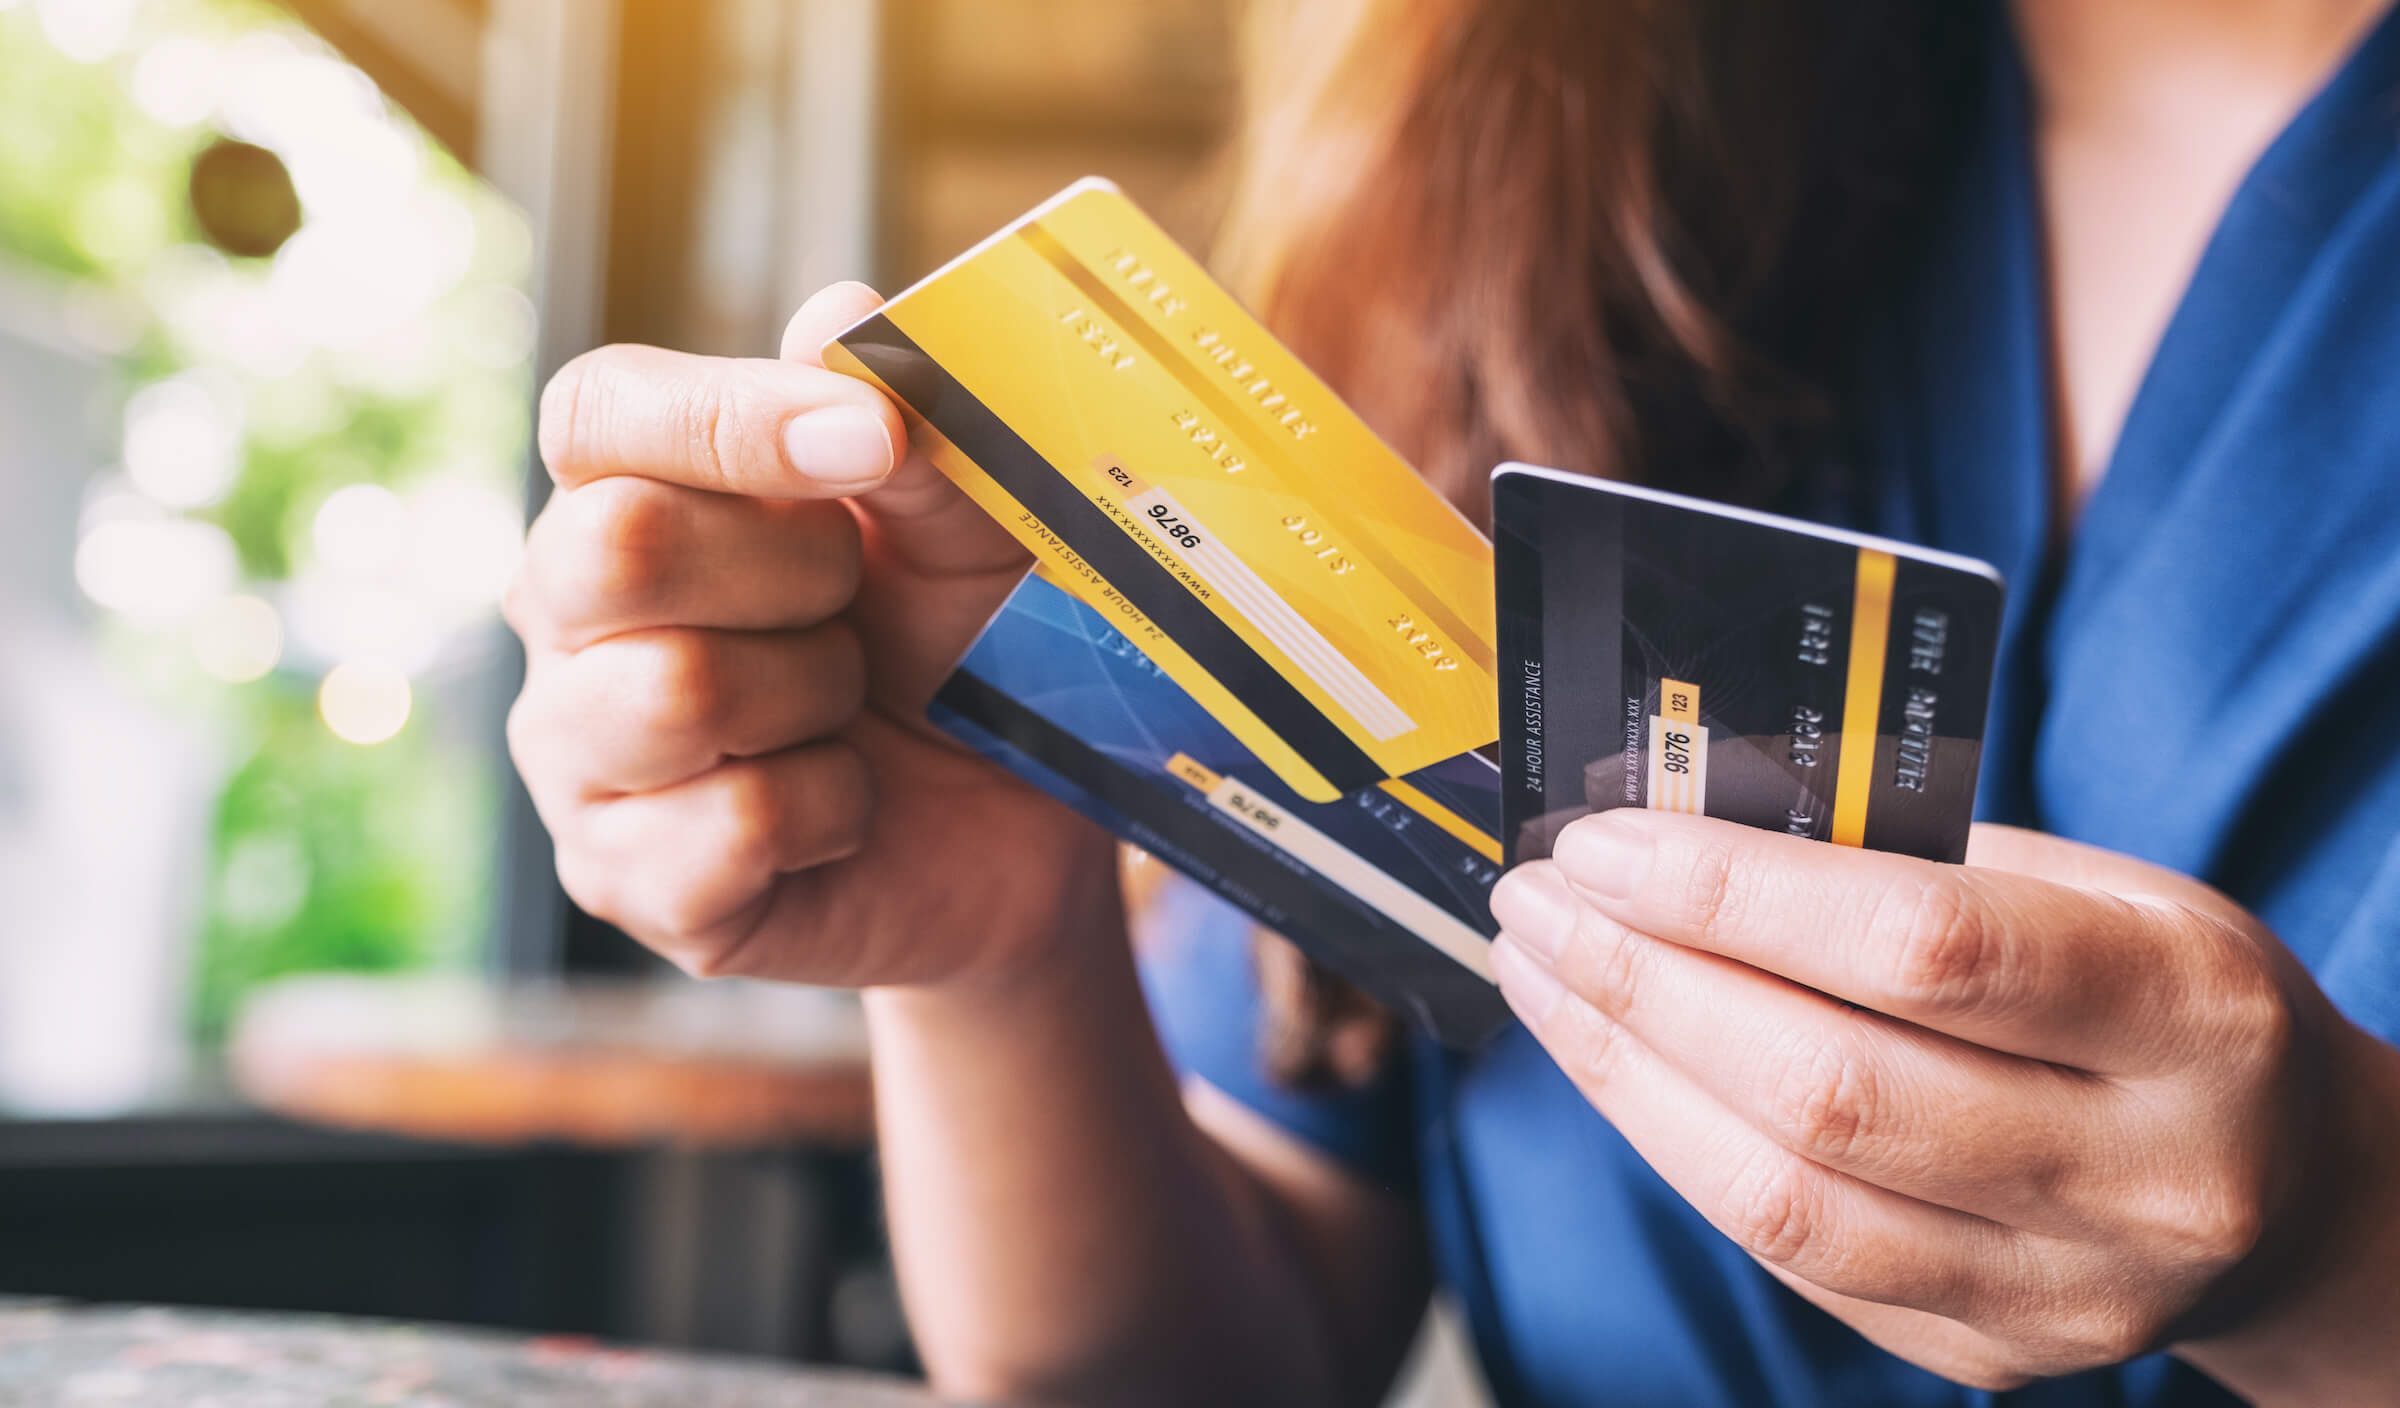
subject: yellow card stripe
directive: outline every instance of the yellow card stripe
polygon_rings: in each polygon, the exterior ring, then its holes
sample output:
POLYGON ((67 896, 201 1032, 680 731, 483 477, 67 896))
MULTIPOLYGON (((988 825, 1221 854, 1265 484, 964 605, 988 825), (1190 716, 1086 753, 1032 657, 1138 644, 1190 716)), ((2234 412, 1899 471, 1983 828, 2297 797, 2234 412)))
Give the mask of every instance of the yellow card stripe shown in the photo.
POLYGON ((1836 794, 1830 840, 1841 845, 1862 846, 1873 776, 1896 565, 1894 557, 1886 552, 1863 548, 1858 553, 1844 713, 1837 762, 1836 794))
POLYGON ((1379 784, 1381 789, 1444 831, 1496 864, 1502 862, 1503 854, 1499 842, 1413 785, 1397 779, 1386 779, 1379 784))
POLYGON ((1204 793, 1213 791, 1222 780, 1220 775, 1186 754, 1177 752, 1168 763, 1168 772, 1204 793))
POLYGON ((1660 679, 1658 712, 1652 718, 1649 764, 1649 808, 1695 815, 1704 814, 1708 735, 1700 719, 1698 685, 1671 678, 1660 679), (1676 733, 1685 741, 1679 751, 1672 746, 1676 733), (1670 767, 1680 750, 1681 767, 1670 767))
MULTIPOLYGON (((1149 323, 1037 221, 1021 226, 1016 236, 1072 284, 1224 424, 1253 424, 1256 410, 1242 405, 1202 374, 1149 323)), ((1381 541, 1352 522, 1336 500, 1309 499, 1315 512, 1349 541, 1354 551, 1408 596, 1409 601, 1444 631, 1462 654, 1489 674, 1496 669, 1496 651, 1483 633, 1470 629, 1453 613, 1448 602, 1425 587, 1407 567, 1382 550, 1381 541)), ((1248 435, 1253 458, 1266 461, 1296 491, 1309 480, 1296 470, 1272 435, 1248 435)))
POLYGON ((1661 702, 1660 713, 1665 717, 1696 725, 1699 721, 1699 687, 1687 682, 1666 678, 1660 681, 1661 702))
MULTIPOLYGON (((1397 779, 1388 779, 1379 784, 1382 790, 1436 826, 1496 864, 1502 862, 1503 854, 1498 841, 1411 784, 1397 779)), ((1172 757, 1166 770, 1203 793, 1212 792, 1221 781, 1221 776, 1189 756, 1179 752, 1172 757)))

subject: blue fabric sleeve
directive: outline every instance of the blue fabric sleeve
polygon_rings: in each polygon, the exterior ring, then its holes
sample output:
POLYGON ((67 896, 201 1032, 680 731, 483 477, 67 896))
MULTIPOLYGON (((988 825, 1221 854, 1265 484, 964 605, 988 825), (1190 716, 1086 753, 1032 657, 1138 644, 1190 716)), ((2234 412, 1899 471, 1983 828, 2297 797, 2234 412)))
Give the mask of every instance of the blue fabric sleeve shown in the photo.
POLYGON ((1171 878, 1142 918, 1140 944, 1142 980, 1163 1044, 1179 1073, 1205 1081, 1372 1184, 1413 1197, 1417 1187, 1406 1054, 1396 1049, 1385 1073, 1364 1089, 1295 1092, 1272 1081, 1262 1066, 1259 1037, 1264 1016, 1251 955, 1253 921, 1186 880, 1171 878))

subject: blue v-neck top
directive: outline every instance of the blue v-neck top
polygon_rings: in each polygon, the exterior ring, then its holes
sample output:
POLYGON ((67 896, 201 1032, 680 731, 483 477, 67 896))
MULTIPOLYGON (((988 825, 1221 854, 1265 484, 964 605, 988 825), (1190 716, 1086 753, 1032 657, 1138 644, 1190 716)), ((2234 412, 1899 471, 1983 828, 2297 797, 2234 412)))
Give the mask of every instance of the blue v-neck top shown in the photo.
MULTIPOLYGON (((2049 540, 2052 424, 2040 231, 2023 76, 2007 43, 1921 255, 1869 318, 1851 407, 1859 433, 1851 459, 1810 486, 1816 514, 1994 561, 2013 587, 1978 805, 1985 816, 2095 843, 2208 879, 2273 926, 2354 1021, 2400 1042, 2400 13, 2387 16, 2261 158, 2230 202, 2132 404, 2108 469, 2067 544, 2049 540)), ((1442 1279, 1464 1307, 1491 1383, 1504 1404, 2182 1405, 2231 1401, 2210 1380, 2165 1355, 1996 1397, 1956 1386, 1886 1354, 1772 1280, 1682 1201, 1587 1104, 1522 1028, 1467 1056, 1423 1044, 1381 1085, 1338 1097, 1301 1097, 1260 1076, 1246 921, 1188 889, 1163 905, 1144 975, 1177 1062, 1373 1181, 1412 1192, 1422 1203, 1442 1279)))

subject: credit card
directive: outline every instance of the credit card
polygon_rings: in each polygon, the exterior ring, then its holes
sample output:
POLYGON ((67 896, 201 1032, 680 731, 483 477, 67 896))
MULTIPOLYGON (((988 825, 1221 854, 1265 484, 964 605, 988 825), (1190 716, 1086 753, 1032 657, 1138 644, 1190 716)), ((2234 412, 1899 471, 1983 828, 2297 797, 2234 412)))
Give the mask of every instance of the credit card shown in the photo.
POLYGON ((1498 768, 1474 751, 1322 804, 1300 796, 1132 641, 1121 625, 1040 570, 1021 585, 939 692, 929 713, 934 723, 1277 931, 1423 1030, 1452 1046, 1473 1047, 1506 1022, 1509 1013, 1489 978, 1490 892, 1500 873, 1498 768))
POLYGON ((901 405, 918 447, 1033 553, 1036 566, 938 693, 930 714, 937 725, 1218 893, 1446 1043, 1473 1046, 1508 1020, 1489 973, 1489 894, 1501 861, 1491 551, 1480 534, 1119 192, 1100 180, 1077 183, 828 343, 825 364, 878 384, 901 405))
POLYGON ((1205 706, 1298 796, 1324 803, 1491 743, 1496 734, 1489 544, 1143 213, 1105 181, 1081 181, 898 297, 826 346, 826 364, 879 384, 900 403, 932 460, 1027 546, 1067 590, 1114 619, 1134 645, 1205 706))
POLYGON ((1509 863, 1547 856, 1561 828, 1581 815, 1629 806, 1703 814, 1811 838, 1955 863, 1965 858, 2004 596, 1999 573, 1981 561, 1792 520, 1528 466, 1506 465, 1492 476, 1502 682, 1502 808, 1509 863))

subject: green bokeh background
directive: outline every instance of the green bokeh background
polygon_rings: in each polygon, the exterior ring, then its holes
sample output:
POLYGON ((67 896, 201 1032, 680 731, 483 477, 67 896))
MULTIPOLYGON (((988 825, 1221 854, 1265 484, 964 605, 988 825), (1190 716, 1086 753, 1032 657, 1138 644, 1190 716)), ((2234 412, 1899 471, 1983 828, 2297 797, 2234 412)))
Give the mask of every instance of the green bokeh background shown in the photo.
MULTIPOLYGON (((276 975, 325 970, 385 972, 472 965, 487 948, 501 806, 496 712, 487 665, 417 681, 411 720, 396 738, 367 748, 336 739, 317 714, 318 663, 292 662, 252 684, 226 685, 197 670, 183 636, 113 620, 95 606, 91 625, 127 679, 177 712, 206 720, 229 745, 230 774, 215 809, 203 909, 192 916, 192 1028, 203 1040, 221 1035, 245 991, 276 975)), ((84 64, 61 53, 45 36, 31 2, 0 9, 0 275, 65 290, 111 317, 121 333, 106 350, 121 395, 202 362, 157 316, 154 273, 200 239, 187 199, 192 157, 221 135, 205 122, 178 130, 153 119, 131 98, 130 77, 144 46, 168 35, 227 40, 266 29, 297 33, 288 14, 247 0, 142 0, 129 45, 107 60, 84 64)), ((286 378, 245 377, 252 412, 240 475, 224 499, 191 515, 221 524, 232 538, 250 591, 269 596, 305 562, 312 511, 332 490, 360 481, 403 487, 420 474, 477 472, 511 496, 528 431, 529 369, 443 363, 428 387, 395 397, 317 353, 286 378)), ((496 284, 522 287, 530 253, 515 213, 420 133, 428 185, 462 202, 477 225, 476 258, 459 298, 496 284)), ((236 275, 264 280, 272 261, 228 259, 236 275)), ((94 423, 113 426, 112 407, 99 407, 94 423)))

